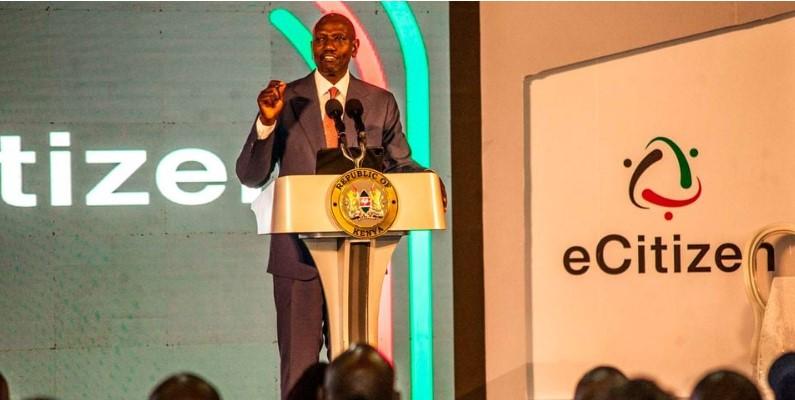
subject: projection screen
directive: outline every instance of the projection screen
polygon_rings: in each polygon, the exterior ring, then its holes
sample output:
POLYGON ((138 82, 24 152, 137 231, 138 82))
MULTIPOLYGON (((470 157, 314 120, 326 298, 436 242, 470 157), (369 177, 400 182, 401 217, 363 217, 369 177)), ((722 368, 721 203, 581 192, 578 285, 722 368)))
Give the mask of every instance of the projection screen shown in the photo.
MULTIPOLYGON (((298 49, 308 44, 307 32, 324 12, 346 7, 369 39, 370 46, 363 63, 352 63, 352 73, 390 89, 396 96, 410 139, 424 120, 429 139, 415 150, 449 183, 449 57, 447 4, 304 2, 298 3, 126 2, 58 3, 0 3, 0 228, 0 370, 9 380, 13 400, 41 394, 64 399, 142 399, 166 375, 188 370, 206 377, 229 399, 277 398, 279 368, 271 276, 266 273, 268 238, 255 234, 255 220, 248 204, 256 193, 242 188, 235 175, 235 161, 256 115, 256 97, 270 79, 293 80, 307 75, 312 69, 298 49), (407 101, 424 81, 425 100, 407 101), (406 74, 424 59, 424 74, 406 74)), ((434 286, 436 336, 427 338, 434 351, 436 395, 449 398, 452 391, 452 338, 450 234, 433 234, 434 286)), ((394 354, 401 393, 410 398, 407 247, 404 240, 393 262, 392 291, 394 354)))

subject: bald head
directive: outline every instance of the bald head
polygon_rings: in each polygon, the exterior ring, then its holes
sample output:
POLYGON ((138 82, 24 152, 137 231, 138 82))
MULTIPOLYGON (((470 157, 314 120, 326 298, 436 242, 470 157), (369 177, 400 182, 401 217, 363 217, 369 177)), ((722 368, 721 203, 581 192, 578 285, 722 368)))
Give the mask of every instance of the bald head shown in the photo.
POLYGON ((158 385, 153 391, 148 400, 221 400, 220 396, 214 387, 202 378, 189 373, 180 373, 182 374, 173 375, 158 385))
POLYGON ((762 397, 753 382, 744 376, 736 372, 728 370, 719 370, 708 374, 698 382, 691 395, 691 400, 762 400, 762 397))
POLYGON ((599 366, 590 370, 581 378, 576 387, 574 400, 591 400, 605 398, 611 390, 624 384, 629 381, 624 374, 615 367, 607 366, 599 366))
POLYGON ((655 382, 645 379, 633 379, 618 387, 611 389, 608 399, 613 400, 675 400, 672 396, 661 389, 659 387, 655 382))
POLYGON ((390 364, 371 346, 364 344, 356 344, 352 348, 338 356, 330 365, 326 372, 323 389, 325 400, 392 400, 394 391, 394 373, 390 364))
POLYGON ((355 29, 352 23, 348 18, 341 14, 334 13, 330 13, 322 16, 316 23, 313 29, 313 33, 314 35, 318 28, 319 27, 324 24, 339 24, 344 26, 346 30, 350 32, 350 39, 355 39, 356 37, 355 29))

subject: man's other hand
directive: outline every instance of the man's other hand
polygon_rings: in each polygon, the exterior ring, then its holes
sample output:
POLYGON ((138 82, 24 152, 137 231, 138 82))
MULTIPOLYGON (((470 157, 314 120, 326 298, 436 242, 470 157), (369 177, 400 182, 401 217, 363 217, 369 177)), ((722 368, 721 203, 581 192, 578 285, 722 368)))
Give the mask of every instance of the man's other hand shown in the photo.
POLYGON ((260 112, 260 116, 259 116, 261 123, 267 126, 272 126, 276 121, 284 105, 283 97, 286 87, 286 83, 278 80, 271 80, 268 85, 258 96, 257 102, 260 112))

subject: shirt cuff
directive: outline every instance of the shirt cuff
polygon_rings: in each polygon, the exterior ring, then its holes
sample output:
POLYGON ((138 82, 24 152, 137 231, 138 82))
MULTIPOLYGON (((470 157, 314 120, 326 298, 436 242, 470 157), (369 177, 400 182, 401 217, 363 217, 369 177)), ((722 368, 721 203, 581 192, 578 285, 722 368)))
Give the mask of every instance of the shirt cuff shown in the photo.
POLYGON ((272 133, 275 129, 276 124, 268 126, 263 124, 257 115, 256 122, 256 128, 258 140, 264 140, 268 138, 272 133))

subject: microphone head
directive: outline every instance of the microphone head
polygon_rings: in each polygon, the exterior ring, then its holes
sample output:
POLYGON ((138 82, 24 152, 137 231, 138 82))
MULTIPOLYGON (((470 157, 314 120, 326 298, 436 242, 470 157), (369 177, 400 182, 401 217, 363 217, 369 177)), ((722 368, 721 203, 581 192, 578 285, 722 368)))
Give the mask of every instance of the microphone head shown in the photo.
POLYGON ((334 119, 341 117, 343 110, 342 104, 338 100, 334 99, 331 99, 326 102, 325 107, 325 111, 328 116, 334 119))
POLYGON ((345 111, 348 117, 356 119, 354 118, 360 117, 363 113, 363 106, 361 102, 357 99, 350 99, 346 101, 345 111))

